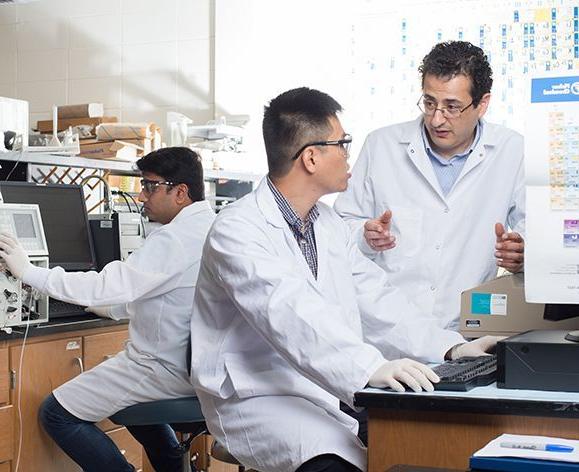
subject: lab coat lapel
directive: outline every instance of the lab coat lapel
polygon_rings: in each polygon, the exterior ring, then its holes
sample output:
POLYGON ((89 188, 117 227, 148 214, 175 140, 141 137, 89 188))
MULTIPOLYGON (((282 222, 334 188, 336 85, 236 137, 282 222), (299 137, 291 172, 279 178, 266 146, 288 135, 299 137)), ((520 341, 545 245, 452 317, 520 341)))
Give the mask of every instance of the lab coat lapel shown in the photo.
POLYGON ((329 236, 326 229, 321 222, 322 215, 314 222, 314 229, 317 252, 318 260, 318 264, 317 283, 321 284, 326 276, 328 267, 329 236))
MULTIPOLYGON (((274 238, 280 238, 280 250, 284 251, 287 247, 291 253, 290 257, 294 258, 304 271, 309 281, 315 283, 315 279, 306 261, 292 232, 284 218, 267 183, 266 178, 264 178, 256 190, 256 201, 267 222, 270 226, 270 232, 274 238)), ((319 252, 318 254, 318 266, 319 264, 319 252)))
POLYGON ((422 118, 419 118, 403 130, 400 143, 408 145, 406 149, 408 157, 430 186, 435 193, 444 201, 446 200, 434 171, 432 164, 426 152, 421 133, 422 122, 422 118))
POLYGON ((485 158, 487 146, 496 146, 496 139, 489 131, 489 126, 485 126, 485 123, 483 122, 482 134, 478 142, 466 161, 464 166, 453 187, 456 188, 460 181, 470 172, 481 164, 485 158))

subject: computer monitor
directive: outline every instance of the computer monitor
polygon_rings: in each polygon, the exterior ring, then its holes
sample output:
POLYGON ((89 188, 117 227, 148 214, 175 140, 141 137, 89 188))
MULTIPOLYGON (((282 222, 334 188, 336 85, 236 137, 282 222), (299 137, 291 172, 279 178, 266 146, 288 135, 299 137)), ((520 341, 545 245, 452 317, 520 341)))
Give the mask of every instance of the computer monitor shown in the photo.
POLYGON ((48 246, 50 267, 60 266, 66 270, 90 270, 96 268, 96 259, 91 236, 83 191, 80 185, 40 184, 21 182, 0 182, 0 191, 5 203, 39 204, 44 229, 48 246))

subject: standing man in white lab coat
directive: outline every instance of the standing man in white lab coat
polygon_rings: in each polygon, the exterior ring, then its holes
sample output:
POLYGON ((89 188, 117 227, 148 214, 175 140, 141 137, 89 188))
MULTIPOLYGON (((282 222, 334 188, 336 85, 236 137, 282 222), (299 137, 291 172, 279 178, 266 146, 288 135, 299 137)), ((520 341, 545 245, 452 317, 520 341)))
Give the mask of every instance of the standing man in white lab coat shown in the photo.
POLYGON ((391 282, 409 294, 427 315, 437 318, 441 328, 458 329, 461 292, 496 276, 498 266, 513 272, 522 271, 524 218, 523 139, 517 132, 483 121, 491 98, 492 72, 484 51, 468 42, 453 41, 437 44, 424 59, 419 69, 422 75, 422 94, 417 103, 422 115, 416 120, 379 129, 368 136, 356 163, 348 190, 336 198, 335 209, 349 225, 361 251, 386 271, 391 282))
MULTIPOLYGON (((143 204, 145 214, 162 225, 148 236, 142 247, 130 255, 126 262, 116 261, 110 263, 100 272, 68 273, 58 267, 50 270, 32 266, 19 243, 7 234, 0 235, 0 254, 13 274, 27 284, 55 298, 91 307, 92 312, 113 318, 129 318, 129 339, 124 351, 57 388, 43 403, 39 416, 46 431, 71 458, 87 472, 113 472, 134 470, 109 437, 94 424, 127 407, 139 403, 194 395, 188 372, 188 351, 191 310, 203 243, 215 216, 204 196, 203 170, 198 155, 187 148, 165 148, 153 152, 138 161, 137 165, 142 173, 140 200, 143 204)), ((175 434, 168 425, 129 427, 129 431, 142 443, 155 471, 181 471, 181 454, 175 434)))
POLYGON ((367 385, 402 390, 404 384, 416 391, 431 390, 438 377, 426 366, 410 359, 386 360, 380 350, 393 346, 417 359, 442 361, 445 356, 482 355, 495 341, 486 337, 466 345, 459 333, 443 330, 428 322, 415 323, 408 312, 415 309, 388 283, 386 274, 360 252, 345 223, 332 209, 317 201, 322 195, 345 190, 348 184, 348 151, 351 137, 344 132, 337 116, 342 107, 330 96, 304 87, 283 93, 266 106, 262 127, 270 172, 255 191, 220 212, 204 246, 191 323, 193 378, 210 433, 246 466, 269 472, 354 472, 366 469, 366 450, 357 436, 358 422, 338 408, 340 400, 352 406, 354 393, 367 385))

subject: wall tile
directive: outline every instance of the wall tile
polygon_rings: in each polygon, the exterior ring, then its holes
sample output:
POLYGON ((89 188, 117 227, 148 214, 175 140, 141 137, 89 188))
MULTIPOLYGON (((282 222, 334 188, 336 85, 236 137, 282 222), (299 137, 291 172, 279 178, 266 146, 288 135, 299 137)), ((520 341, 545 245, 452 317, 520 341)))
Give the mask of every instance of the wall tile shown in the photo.
POLYGON ((87 0, 77 0, 72 2, 69 8, 69 14, 71 18, 97 15, 120 15, 121 9, 121 0, 96 0, 91 1, 87 0))
POLYGON ((9 51, 0 51, 0 83, 10 83, 15 84, 17 77, 17 53, 9 51))
POLYGON ((45 80, 57 80, 66 79, 67 75, 68 54, 68 50, 62 49, 38 51, 23 51, 18 54, 18 81, 23 82, 45 80))
POLYGON ((75 3, 75 0, 47 0, 42 1, 37 1, 18 5, 18 22, 37 21, 43 21, 50 18, 58 18, 67 17, 69 14, 69 9, 72 4, 75 3))
POLYGON ((121 19, 120 15, 101 15, 88 17, 71 19, 70 24, 70 45, 71 49, 77 49, 88 48, 92 49, 97 48, 120 45, 121 43, 121 19))
POLYGON ((134 75, 123 77, 123 91, 122 106, 135 109, 143 109, 152 108, 158 106, 175 106, 177 99, 177 88, 176 73, 171 71, 163 71, 163 72, 134 75))
POLYGON ((177 42, 165 42, 163 43, 158 43, 135 45, 124 45, 122 49, 122 74, 127 75, 142 73, 165 71, 175 71, 177 67, 177 42))
POLYGON ((16 98, 16 84, 17 83, 14 82, 10 83, 0 83, 0 97, 16 98))
POLYGON ((176 23, 177 17, 176 0, 158 2, 151 10, 142 9, 142 11, 123 14, 122 21, 122 26, 123 44, 134 44, 168 41, 173 41, 177 39, 177 32, 176 23))
POLYGON ((68 18, 60 18, 60 19, 40 21, 25 22, 18 25, 18 50, 35 50, 58 49, 68 48, 68 18))
POLYGON ((69 103, 76 103, 99 102, 104 104, 108 108, 119 108, 121 105, 121 77, 107 77, 103 78, 77 79, 69 81, 69 103))
POLYGON ((9 25, 0 25, 0 51, 17 51, 17 27, 15 24, 9 25))
POLYGON ((178 39, 182 40, 208 38, 213 35, 212 31, 213 27, 211 0, 178 0, 177 9, 178 16, 177 25, 178 39))
POLYGON ((3 5, 0 9, 0 25, 13 24, 17 23, 18 19, 17 10, 17 5, 11 5, 3 5))
POLYGON ((121 76, 121 46, 114 46, 114 47, 98 49, 88 49, 70 50, 70 60, 69 77, 73 79, 97 77, 121 76))
MULTIPOLYGON (((161 7, 166 3, 168 4, 175 3, 176 0, 168 0, 161 2, 157 0, 122 0, 122 14, 133 13, 139 13, 148 11, 151 12, 155 11, 161 7)), ((199 1, 197 0, 189 0, 192 1, 199 1)))
POLYGON ((58 105, 67 104, 66 81, 49 81, 29 82, 17 83, 16 92, 17 98, 29 101, 29 112, 49 112, 54 104, 58 105))

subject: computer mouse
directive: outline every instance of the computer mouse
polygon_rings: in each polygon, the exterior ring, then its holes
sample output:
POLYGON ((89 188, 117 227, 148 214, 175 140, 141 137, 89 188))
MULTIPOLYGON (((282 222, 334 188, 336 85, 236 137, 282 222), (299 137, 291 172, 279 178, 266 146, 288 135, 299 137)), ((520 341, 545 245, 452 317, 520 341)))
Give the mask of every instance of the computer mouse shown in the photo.
POLYGON ((579 342, 579 330, 574 330, 576 331, 571 331, 566 334, 565 339, 571 341, 575 342, 579 342))

